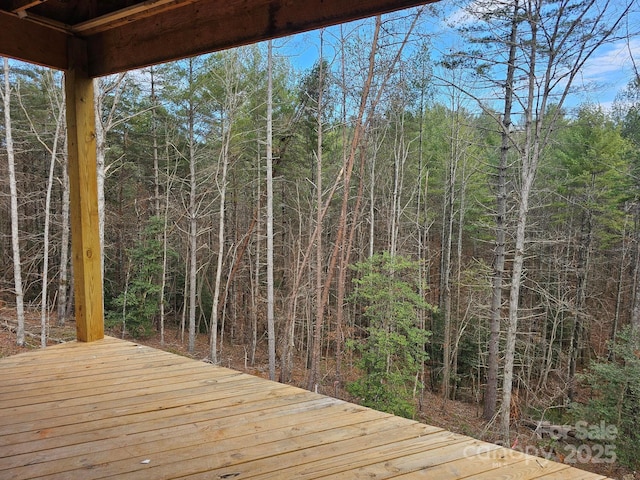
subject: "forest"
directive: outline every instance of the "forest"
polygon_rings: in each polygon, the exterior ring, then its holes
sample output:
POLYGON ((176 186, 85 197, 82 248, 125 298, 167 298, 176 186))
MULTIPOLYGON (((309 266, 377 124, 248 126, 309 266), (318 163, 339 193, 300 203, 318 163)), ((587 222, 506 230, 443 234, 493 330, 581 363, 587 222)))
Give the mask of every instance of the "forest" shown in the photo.
MULTIPOLYGON (((259 349, 269 351, 269 377, 288 383, 294 371, 304 371, 304 387, 330 395, 339 385, 367 406, 414 418, 427 389, 445 398, 482 402, 484 419, 507 444, 513 423, 523 418, 566 424, 604 422, 617 428, 616 458, 638 467, 640 390, 640 77, 638 69, 638 1, 575 0, 486 2, 479 0, 451 12, 452 5, 435 4, 286 39, 219 52, 96 80, 98 175, 106 326, 110 335, 133 338, 176 332, 192 353, 198 334, 209 339, 209 361, 216 364, 230 345, 242 345, 252 365, 259 349), (610 105, 597 102, 604 85, 584 80, 584 70, 599 52, 611 45, 623 45, 630 73, 610 105), (316 54, 312 68, 299 67, 301 44, 316 54)), ((40 314, 43 346, 50 326, 73 321, 73 303, 63 73, 3 58, 0 145, 0 299, 17 312, 16 342, 24 343, 24 311, 40 314)))

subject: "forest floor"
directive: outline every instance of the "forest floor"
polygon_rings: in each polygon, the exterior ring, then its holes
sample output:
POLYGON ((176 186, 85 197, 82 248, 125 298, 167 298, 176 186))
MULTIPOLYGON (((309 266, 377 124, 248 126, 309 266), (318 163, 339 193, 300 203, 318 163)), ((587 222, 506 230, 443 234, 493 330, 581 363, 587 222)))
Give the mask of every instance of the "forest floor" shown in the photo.
MULTIPOLYGON (((486 441, 495 441, 497 437, 490 426, 482 418, 482 405, 475 401, 449 400, 445 402, 442 397, 427 390, 424 395, 418 421, 486 441)), ((35 311, 27 313, 26 326, 26 345, 22 347, 16 345, 14 310, 0 304, 0 358, 35 349, 40 347, 40 313, 35 311)), ((256 360, 253 366, 249 365, 247 346, 240 344, 233 344, 225 339, 219 357, 220 365, 264 378, 268 378, 268 365, 265 341, 256 353, 256 360)), ((181 341, 179 329, 173 328, 165 332, 165 344, 161 346, 159 334, 140 339, 127 339, 149 346, 196 359, 205 360, 208 356, 208 337, 205 333, 198 336, 194 354, 188 354, 187 342, 181 341)), ((540 454, 547 450, 552 443, 547 439, 539 439, 531 429, 524 426, 519 426, 515 429, 512 447, 525 453, 540 454)), ((573 465, 579 468, 620 480, 640 480, 640 472, 634 472, 617 463, 598 463, 586 462, 573 465)), ((75 340, 75 324, 72 320, 63 327, 54 326, 52 321, 49 331, 49 345, 75 340)), ((320 393, 355 402, 356 400, 343 389, 328 381, 329 385, 318 389, 320 393)), ((292 384, 304 388, 305 370, 294 371, 292 384)), ((565 456, 558 454, 548 458, 558 461, 567 461, 565 456)), ((330 365, 324 364, 327 371, 332 370, 330 365)), ((115 337, 115 332, 106 332, 115 337)))

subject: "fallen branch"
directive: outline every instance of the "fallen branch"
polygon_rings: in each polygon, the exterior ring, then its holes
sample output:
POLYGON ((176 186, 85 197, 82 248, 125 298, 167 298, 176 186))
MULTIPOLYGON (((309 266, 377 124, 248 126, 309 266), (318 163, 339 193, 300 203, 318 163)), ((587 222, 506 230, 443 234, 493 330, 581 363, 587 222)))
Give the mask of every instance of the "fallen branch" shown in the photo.
MULTIPOLYGON (((17 325, 4 321, 6 322, 0 323, 0 326, 8 330, 13 333, 16 333, 17 329, 17 325)), ((46 340, 52 342, 61 344, 62 343, 67 343, 68 340, 48 336, 46 340)), ((25 335, 31 338, 41 340, 41 334, 36 334, 25 330, 25 335)))
POLYGON ((575 427, 571 425, 561 425, 553 424, 548 421, 536 421, 523 419, 521 424, 535 431, 535 432, 540 438, 549 437, 555 439, 565 439, 569 437, 575 438, 577 434, 575 427))

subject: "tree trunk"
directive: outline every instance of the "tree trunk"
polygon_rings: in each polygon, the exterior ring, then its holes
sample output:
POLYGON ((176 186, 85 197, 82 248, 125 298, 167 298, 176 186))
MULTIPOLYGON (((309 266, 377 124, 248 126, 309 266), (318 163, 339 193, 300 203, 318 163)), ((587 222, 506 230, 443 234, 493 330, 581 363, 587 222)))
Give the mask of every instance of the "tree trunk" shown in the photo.
MULTIPOLYGON (((164 346, 165 340, 165 304, 164 297, 166 285, 167 257, 168 197, 169 188, 167 188, 167 198, 165 202, 165 210, 161 213, 160 186, 159 153, 158 138, 158 130, 157 109, 159 105, 155 89, 155 80, 154 69, 153 65, 150 69, 152 115, 152 136, 154 187, 154 214, 158 219, 164 214, 163 231, 158 233, 157 240, 162 246, 162 267, 160 281, 160 291, 158 295, 159 307, 159 316, 160 344, 164 346)), ((167 184, 170 178, 167 174, 167 184)))
POLYGON ((450 148, 445 185, 445 196, 443 202, 443 217, 441 239, 440 301, 440 307, 442 311, 443 325, 443 347, 442 396, 445 401, 450 398, 452 328, 451 309, 451 262, 454 213, 455 186, 457 174, 457 167, 459 151, 458 136, 457 114, 452 107, 450 139, 450 148))
POLYGON ((637 339, 640 335, 640 229, 637 225, 640 225, 640 208, 636 206, 636 225, 634 239, 635 241, 635 259, 633 273, 633 281, 634 285, 633 294, 631 318, 631 324, 632 336, 637 339))
POLYGON ((231 139, 231 120, 228 118, 222 121, 228 124, 223 128, 222 167, 221 180, 217 182, 220 196, 219 207, 218 242, 217 261, 215 281, 211 314, 210 337, 210 358, 213 364, 218 364, 217 347, 217 338, 220 294, 222 279, 222 272, 224 256, 225 236, 225 207, 227 184, 227 176, 229 161, 229 150, 231 139))
POLYGON ((50 90, 49 94, 51 113, 55 114, 57 109, 57 117, 51 145, 48 145, 46 139, 43 139, 36 124, 32 118, 29 109, 22 103, 22 97, 18 93, 18 99, 23 112, 28 122, 30 129, 38 141, 50 156, 49 168, 45 193, 44 212, 43 241, 42 283, 41 290, 41 348, 45 348, 47 344, 47 334, 49 319, 48 299, 49 271, 49 245, 51 210, 51 199, 55 175, 55 170, 58 154, 58 145, 65 123, 64 116, 65 112, 64 99, 57 94, 65 89, 56 89, 54 74, 49 70, 44 74, 48 76, 47 81, 50 90))
MULTIPOLYGON (((343 166, 344 175, 343 188, 343 195, 340 214, 336 231, 336 240, 331 254, 323 287, 322 308, 324 309, 328 303, 330 291, 338 261, 345 268, 344 261, 349 259, 349 237, 346 232, 349 213, 348 209, 350 197, 351 178, 357 154, 360 148, 362 139, 372 118, 388 83, 391 75, 400 59, 409 37, 422 13, 422 8, 416 13, 408 30, 378 85, 376 94, 374 98, 370 98, 376 67, 376 55, 379 47, 378 40, 382 27, 382 20, 380 16, 376 17, 369 59, 367 74, 360 98, 358 113, 354 121, 355 125, 348 152, 344 159, 343 166), (368 109, 369 113, 365 121, 365 114, 368 109)), ((312 346, 311 367, 308 378, 307 386, 311 391, 317 383, 318 367, 320 356, 320 343, 322 328, 322 319, 316 318, 313 335, 312 346)), ((337 298, 344 298, 344 282, 338 284, 337 298)), ((358 202, 362 195, 360 188, 358 196, 358 202)), ((342 319, 336 321, 341 325, 342 319)))
POLYGON ((260 142, 258 142, 257 149, 257 187, 256 204, 255 255, 254 272, 252 276, 251 285, 251 322, 252 326, 251 339, 251 354, 250 359, 251 365, 254 365, 258 340, 258 300, 260 289, 261 253, 261 243, 260 239, 261 233, 261 228, 260 213, 262 209, 261 202, 262 197, 261 186, 261 161, 260 142))
POLYGON ((586 301, 588 276, 590 264, 590 257, 593 234, 592 212, 588 210, 583 213, 583 219, 581 227, 581 233, 577 243, 578 253, 578 261, 576 267, 576 288, 575 311, 574 322, 572 330, 569 358, 568 395, 569 402, 573 402, 575 398, 575 379, 577 364, 582 342, 585 340, 585 322, 586 322, 584 310, 586 301))
POLYGON ((519 1, 515 1, 514 6, 509 43, 509 54, 505 84, 505 99, 503 115, 501 125, 501 144, 499 162, 497 169, 495 231, 496 237, 494 251, 492 283, 492 293, 490 313, 490 332, 488 348, 488 361, 487 384, 485 394, 483 410, 483 418, 488 421, 492 420, 496 414, 498 390, 499 351, 502 314, 502 298, 505 257, 506 225, 506 174, 511 143, 510 133, 511 127, 511 113, 513 102, 513 96, 515 64, 517 48, 516 44, 518 25, 517 14, 519 1))
POLYGON ((275 330, 274 307, 274 238, 273 223, 274 219, 273 214, 273 135, 272 131, 273 89, 273 75, 272 71, 273 63, 272 41, 268 40, 268 64, 267 109, 266 142, 266 173, 267 207, 266 231, 267 237, 267 318, 268 340, 269 372, 269 378, 274 381, 276 377, 275 368, 275 330))
POLYGON ((115 116, 124 84, 126 73, 121 73, 116 76, 111 83, 107 84, 105 78, 94 80, 94 104, 96 121, 95 132, 96 139, 97 185, 98 204, 99 232, 100 243, 102 247, 101 252, 101 264, 102 278, 104 278, 105 234, 105 185, 107 169, 106 160, 106 153, 107 149, 106 138, 109 131, 115 126, 116 122, 115 116), (113 93, 113 97, 110 108, 105 112, 105 106, 104 99, 109 93, 113 93))
POLYGON ((47 344, 48 316, 48 301, 49 251, 49 242, 51 210, 51 197, 54 179, 55 167, 58 151, 58 143, 61 131, 65 122, 64 117, 65 108, 63 104, 58 104, 59 111, 54 134, 53 143, 49 150, 51 156, 45 202, 45 212, 43 242, 42 292, 41 297, 41 347, 45 348, 47 344))
MULTIPOLYGON (((362 94, 354 132, 349 148, 349 153, 345 157, 343 167, 344 175, 341 211, 336 232, 336 240, 331 255, 323 288, 320 308, 324 309, 328 302, 330 290, 340 252, 344 245, 345 232, 347 219, 351 177, 353 170, 356 154, 364 127, 363 120, 374 74, 375 58, 381 23, 381 19, 379 15, 376 19, 375 29, 369 56, 369 68, 362 94)), ((317 383, 320 354, 320 343, 323 324, 323 317, 317 317, 314 326, 312 343, 311 366, 307 383, 307 388, 312 391, 317 383)))
POLYGON ((5 126, 5 146, 7 155, 10 190, 11 222, 11 231, 13 258, 14 280, 14 284, 16 304, 16 313, 17 321, 16 340, 17 344, 21 346, 25 344, 25 328, 24 297, 22 279, 19 226, 18 198, 15 165, 15 154, 12 135, 11 109, 11 104, 10 99, 11 95, 10 78, 9 80, 10 71, 8 58, 4 58, 4 83, 3 102, 5 126))
POLYGON ((504 373, 500 425, 503 440, 508 446, 509 442, 513 377, 518 324, 520 289, 522 280, 525 250, 527 219, 529 208, 529 201, 538 165, 540 144, 540 137, 539 133, 542 123, 541 117, 544 113, 544 98, 542 110, 538 112, 538 118, 534 119, 534 111, 536 104, 536 90, 537 34, 536 12, 530 12, 530 25, 531 31, 528 78, 528 90, 526 98, 524 134, 525 138, 525 144, 520 156, 520 177, 521 187, 519 193, 515 243, 509 302, 509 318, 506 336, 504 373))
MULTIPOLYGON (((188 342, 188 349, 189 353, 194 353, 195 349, 196 327, 197 285, 197 239, 198 235, 197 226, 197 184, 195 150, 195 134, 194 130, 195 116, 195 108, 193 103, 193 99, 190 95, 188 110, 188 131, 189 153, 189 183, 190 187, 189 202, 189 275, 188 342)), ((194 86, 193 69, 193 59, 189 59, 189 84, 194 86)))
MULTIPOLYGON (((323 91, 324 87, 323 68, 323 29, 320 34, 318 85, 317 112, 317 140, 315 156, 316 160, 316 227, 317 231, 316 240, 315 302, 315 318, 316 324, 323 323, 324 309, 322 302, 323 268, 324 259, 322 238, 323 230, 322 205, 322 180, 323 150, 322 146, 323 136, 323 91)), ((317 340, 314 335, 314 342, 317 340)))
POLYGON ((67 136, 65 133, 64 140, 64 146, 61 164, 62 164, 61 184, 62 186, 61 227, 59 279, 57 305, 57 320, 58 326, 65 326, 70 299, 67 294, 69 291, 69 241, 70 237, 69 194, 68 164, 67 147, 67 136))

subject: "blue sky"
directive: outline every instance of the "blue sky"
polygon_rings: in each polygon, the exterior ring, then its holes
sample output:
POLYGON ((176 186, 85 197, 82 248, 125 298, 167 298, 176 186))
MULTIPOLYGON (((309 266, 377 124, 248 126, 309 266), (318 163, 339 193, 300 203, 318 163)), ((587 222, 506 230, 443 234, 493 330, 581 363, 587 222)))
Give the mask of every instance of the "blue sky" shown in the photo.
MULTIPOLYGON (((606 108, 610 107, 618 94, 629 82, 633 77, 632 55, 640 65, 640 37, 636 31, 636 36, 628 42, 622 40, 601 47, 591 58, 580 73, 574 84, 576 93, 567 101, 567 106, 571 107, 584 103, 598 104, 606 108)), ((295 67, 304 70, 310 69, 319 57, 319 30, 274 41, 277 54, 288 56, 295 67)), ((434 53, 456 42, 456 34, 442 21, 435 18, 424 21, 421 33, 435 36, 434 53)), ((455 19, 458 24, 468 21, 460 9, 454 7, 452 1, 444 0, 437 5, 442 9, 447 10, 447 19, 455 19)), ((335 43, 340 27, 333 27, 325 30, 325 58, 331 58, 330 44, 335 43)), ((636 11, 629 16, 623 28, 640 30, 640 12, 636 11)), ((345 31, 350 31, 362 25, 363 21, 345 24, 345 31)))
MULTIPOLYGON (((636 62, 640 64, 640 5, 636 2, 635 7, 625 19, 621 26, 619 35, 627 34, 633 37, 629 41, 621 40, 606 44, 601 47, 590 57, 574 82, 572 97, 568 99, 565 105, 570 108, 582 103, 598 104, 607 110, 613 103, 619 92, 625 88, 634 75, 632 55, 636 62)), ((448 16, 448 24, 455 23, 468 23, 472 21, 463 9, 451 6, 448 16)), ((624 7, 628 0, 613 0, 609 7, 612 16, 621 14, 624 7)), ((469 0, 477 5, 479 1, 486 6, 486 0, 469 0)), ((444 0, 440 3, 453 5, 454 1, 444 0)), ((446 30, 447 24, 438 27, 446 30)))
POLYGON ((598 86, 596 91, 583 95, 584 99, 592 103, 597 103, 606 108, 611 106, 617 93, 626 87, 629 82, 633 77, 633 66, 629 52, 633 52, 636 62, 640 62, 640 38, 636 37, 628 42, 620 41, 602 48, 595 56, 591 58, 582 72, 582 80, 585 84, 592 83, 598 86))

